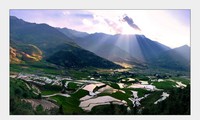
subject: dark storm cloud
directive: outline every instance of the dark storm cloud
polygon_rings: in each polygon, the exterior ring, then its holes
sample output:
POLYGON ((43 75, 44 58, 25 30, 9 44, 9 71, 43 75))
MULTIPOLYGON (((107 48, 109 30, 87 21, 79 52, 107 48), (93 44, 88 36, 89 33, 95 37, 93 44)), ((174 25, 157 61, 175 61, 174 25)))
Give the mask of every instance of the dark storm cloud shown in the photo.
POLYGON ((126 15, 123 17, 123 20, 127 22, 129 26, 136 30, 142 31, 141 30, 137 25, 136 25, 132 19, 133 18, 131 18, 126 15))

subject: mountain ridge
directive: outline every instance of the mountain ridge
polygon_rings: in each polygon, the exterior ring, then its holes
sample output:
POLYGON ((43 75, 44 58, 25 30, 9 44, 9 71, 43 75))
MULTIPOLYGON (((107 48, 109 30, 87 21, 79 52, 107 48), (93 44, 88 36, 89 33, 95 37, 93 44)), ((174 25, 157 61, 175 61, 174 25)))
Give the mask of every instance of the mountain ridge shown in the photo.
MULTIPOLYGON (((68 61, 74 62, 67 57, 62 54, 69 54, 74 55, 81 60, 77 53, 71 53, 67 50, 73 48, 77 49, 73 52, 77 52, 79 48, 83 54, 88 54, 92 56, 97 59, 103 59, 98 61, 105 67, 103 61, 113 61, 109 63, 112 64, 115 69, 116 63, 127 63, 133 66, 145 67, 154 65, 155 66, 167 68, 172 69, 180 68, 180 70, 188 70, 190 66, 188 62, 190 59, 190 48, 187 46, 183 46, 179 48, 172 49, 167 46, 160 43, 152 40, 148 38, 144 35, 120 35, 122 34, 111 35, 103 33, 97 33, 89 34, 85 32, 82 32, 66 28, 60 29, 62 28, 55 28, 50 26, 46 24, 39 24, 26 22, 21 19, 14 17, 10 16, 10 39, 16 43, 11 42, 11 47, 15 49, 16 44, 30 44, 35 46, 42 51, 42 59, 48 60, 59 65, 61 65, 55 61, 56 53, 61 57, 61 53, 68 61), (66 48, 58 47, 58 46, 66 44, 71 47, 66 48)), ((59 61, 66 62, 62 57, 59 61)), ((82 63, 87 63, 87 67, 89 63, 83 60, 82 63)), ((87 58, 83 56, 86 61, 87 58)))
MULTIPOLYGON (((84 61, 96 59, 98 65, 95 66, 94 64, 90 65, 90 67, 106 67, 105 64, 107 64, 111 69, 111 67, 118 68, 122 68, 122 67, 110 61, 106 60, 103 58, 97 56, 89 51, 85 50, 79 46, 75 43, 68 37, 59 31, 57 29, 46 24, 38 24, 26 22, 22 20, 15 17, 10 16, 10 38, 11 42, 10 46, 12 47, 16 47, 17 51, 18 51, 23 48, 19 46, 23 44, 27 45, 30 44, 38 47, 42 52, 42 58, 45 60, 49 61, 54 64, 60 66, 61 64, 65 66, 62 67, 70 67, 70 65, 64 64, 65 63, 64 62, 68 61, 72 62, 68 64, 72 64, 78 68, 79 67, 87 67, 89 63, 84 61), (56 53, 61 53, 64 55, 59 57, 63 63, 63 64, 61 63, 56 62, 52 59, 57 56, 56 53), (73 57, 74 61, 70 60, 70 58, 66 56, 69 52, 65 51, 66 49, 69 50, 73 51, 73 57), (91 59, 87 59, 86 57, 82 57, 85 59, 78 59, 80 54, 83 56, 91 55, 90 56, 91 59), (67 45, 67 47, 58 47, 61 45, 67 45), (68 59, 64 60, 63 59, 64 56, 68 59), (78 64, 77 60, 78 61, 80 62, 78 64), (52 58, 51 59, 51 60, 48 59, 52 58)), ((23 53, 26 50, 22 50, 23 53)), ((31 51, 26 52, 27 53, 31 51)))
MULTIPOLYGON (((106 59, 110 60, 114 62, 129 63, 127 60, 131 60, 132 64, 133 65, 146 66, 146 65, 151 66, 163 67, 168 69, 175 69, 177 68, 183 70, 188 70, 189 68, 188 63, 186 66, 185 63, 186 63, 182 58, 182 56, 178 55, 181 53, 177 53, 177 56, 181 58, 181 59, 176 60, 173 56, 171 59, 171 55, 169 55, 168 51, 173 50, 173 49, 156 41, 154 41, 148 38, 144 35, 120 35, 122 34, 111 35, 103 33, 93 33, 81 38, 80 36, 79 39, 75 39, 75 35, 73 38, 76 40, 74 42, 81 46, 81 47, 86 49, 106 59), (172 65, 176 66, 174 67, 167 67, 165 66, 170 66, 169 63, 177 63, 172 65), (170 62, 167 60, 172 59, 170 62), (156 60, 159 59, 160 61, 156 60), (184 66, 182 67, 179 66, 184 66)), ((64 34, 68 36, 67 33, 65 33, 61 30, 64 34)), ((185 51, 189 51, 191 50, 187 50, 185 51)), ((190 57, 187 58, 190 59, 190 57)))

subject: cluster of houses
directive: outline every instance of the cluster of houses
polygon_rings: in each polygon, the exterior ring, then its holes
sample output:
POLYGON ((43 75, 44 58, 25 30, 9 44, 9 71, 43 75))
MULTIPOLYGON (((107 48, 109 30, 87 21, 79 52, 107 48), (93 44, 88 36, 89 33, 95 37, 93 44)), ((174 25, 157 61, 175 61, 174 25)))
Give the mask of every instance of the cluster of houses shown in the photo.
POLYGON ((19 73, 19 74, 15 76, 15 78, 22 79, 28 82, 32 82, 40 85, 50 84, 55 85, 61 85, 61 81, 64 80, 72 80, 72 78, 70 77, 66 77, 54 76, 52 75, 50 76, 51 78, 43 76, 40 76, 33 74, 19 73))

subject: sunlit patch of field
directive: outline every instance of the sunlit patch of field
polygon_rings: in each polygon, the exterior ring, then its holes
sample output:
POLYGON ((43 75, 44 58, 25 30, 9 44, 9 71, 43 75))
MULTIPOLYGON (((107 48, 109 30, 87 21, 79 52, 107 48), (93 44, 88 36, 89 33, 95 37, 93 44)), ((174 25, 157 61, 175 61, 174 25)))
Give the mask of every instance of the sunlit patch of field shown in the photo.
POLYGON ((130 69, 134 67, 133 65, 127 63, 121 62, 113 62, 125 68, 129 68, 130 69))

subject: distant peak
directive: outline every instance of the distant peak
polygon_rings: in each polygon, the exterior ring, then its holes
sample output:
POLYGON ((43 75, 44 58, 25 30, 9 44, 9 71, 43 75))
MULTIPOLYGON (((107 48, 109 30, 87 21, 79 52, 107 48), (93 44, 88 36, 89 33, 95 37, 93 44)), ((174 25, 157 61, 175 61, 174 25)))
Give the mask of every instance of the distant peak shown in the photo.
POLYGON ((185 45, 179 47, 181 48, 182 47, 186 48, 190 48, 190 45, 189 47, 186 43, 185 45))
POLYGON ((189 47, 186 43, 185 45, 183 45, 179 47, 174 48, 175 50, 179 50, 177 49, 182 50, 189 50, 190 49, 190 45, 189 47))
POLYGON ((15 20, 19 20, 24 21, 24 20, 19 18, 15 16, 10 16, 10 19, 15 20))
POLYGON ((10 18, 17 19, 19 19, 15 16, 10 16, 10 18))
POLYGON ((182 46, 185 47, 191 47, 186 44, 182 46))

